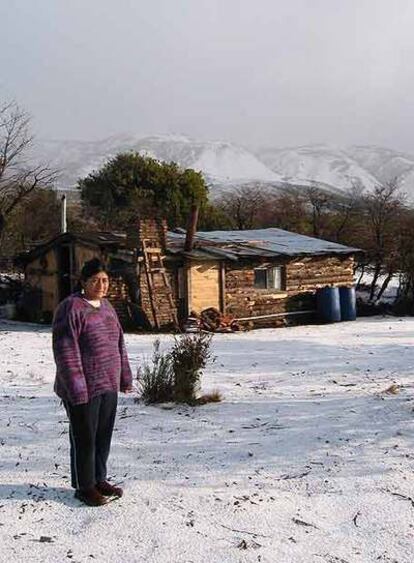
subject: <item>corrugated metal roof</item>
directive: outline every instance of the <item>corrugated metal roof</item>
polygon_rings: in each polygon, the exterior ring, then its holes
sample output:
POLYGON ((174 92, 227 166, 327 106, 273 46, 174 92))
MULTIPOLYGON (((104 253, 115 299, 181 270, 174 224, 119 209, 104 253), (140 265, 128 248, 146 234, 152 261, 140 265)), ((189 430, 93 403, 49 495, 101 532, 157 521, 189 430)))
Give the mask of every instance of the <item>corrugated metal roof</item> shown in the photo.
POLYGON ((80 241, 94 246, 103 247, 109 246, 117 248, 124 245, 126 238, 126 234, 122 233, 102 232, 90 232, 86 233, 66 232, 67 233, 62 233, 47 241, 40 241, 34 245, 30 251, 20 254, 17 258, 17 262, 28 262, 47 251, 56 244, 63 244, 74 241, 80 241))
MULTIPOLYGON (((362 251, 360 249, 349 247, 328 241, 306 236, 275 228, 238 231, 223 231, 197 232, 194 238, 194 246, 191 252, 184 252, 185 231, 181 229, 177 231, 171 231, 167 233, 168 253, 174 255, 182 255, 192 259, 207 260, 237 260, 242 257, 247 258, 286 256, 336 254, 346 255, 362 251)), ((41 254, 56 243, 62 243, 74 240, 78 240, 88 244, 121 248, 125 246, 126 233, 98 232, 90 232, 88 233, 64 233, 45 243, 36 245, 30 252, 20 256, 21 261, 28 261, 41 254)))
POLYGON ((122 244, 126 239, 126 233, 98 232, 90 232, 88 233, 73 233, 74 238, 87 242, 99 245, 112 244, 122 244))
MULTIPOLYGON (((223 231, 197 232, 194 239, 195 247, 200 248, 214 254, 220 249, 220 253, 224 252, 223 256, 228 258, 247 257, 260 257, 310 255, 335 254, 351 254, 362 251, 360 249, 349 247, 321 239, 298 234, 275 228, 237 231, 223 231)), ((174 232, 168 232, 168 243, 176 248, 183 245, 186 234, 174 232)))

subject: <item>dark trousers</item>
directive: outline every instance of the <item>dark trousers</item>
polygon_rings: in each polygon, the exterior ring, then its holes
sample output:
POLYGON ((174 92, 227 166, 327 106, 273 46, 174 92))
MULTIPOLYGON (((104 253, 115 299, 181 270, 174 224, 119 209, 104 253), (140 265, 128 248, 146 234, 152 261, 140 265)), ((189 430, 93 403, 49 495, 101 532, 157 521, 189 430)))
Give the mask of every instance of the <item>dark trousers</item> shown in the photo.
POLYGON ((84 490, 91 488, 98 482, 106 480, 107 474, 107 461, 109 454, 117 406, 117 392, 108 392, 91 399, 88 403, 79 405, 64 404, 69 418, 71 474, 71 483, 73 488, 84 490))

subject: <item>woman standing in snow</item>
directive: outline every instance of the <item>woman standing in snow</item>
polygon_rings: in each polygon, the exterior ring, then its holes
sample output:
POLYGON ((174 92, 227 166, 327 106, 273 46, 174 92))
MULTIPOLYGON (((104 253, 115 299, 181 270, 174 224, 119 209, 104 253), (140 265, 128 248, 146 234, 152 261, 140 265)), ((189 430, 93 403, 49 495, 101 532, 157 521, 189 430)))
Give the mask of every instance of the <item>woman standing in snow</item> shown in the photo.
POLYGON ((104 266, 98 258, 85 262, 81 272, 82 292, 71 295, 60 304, 55 313, 53 325, 53 349, 57 369, 54 390, 63 402, 69 418, 70 426, 71 485, 76 489, 75 497, 91 506, 100 506, 107 503, 111 497, 120 497, 123 493, 122 488, 114 486, 107 481, 107 464, 116 412, 118 391, 129 393, 132 389, 132 375, 124 342, 123 333, 116 312, 105 298, 109 285, 109 278, 104 266))

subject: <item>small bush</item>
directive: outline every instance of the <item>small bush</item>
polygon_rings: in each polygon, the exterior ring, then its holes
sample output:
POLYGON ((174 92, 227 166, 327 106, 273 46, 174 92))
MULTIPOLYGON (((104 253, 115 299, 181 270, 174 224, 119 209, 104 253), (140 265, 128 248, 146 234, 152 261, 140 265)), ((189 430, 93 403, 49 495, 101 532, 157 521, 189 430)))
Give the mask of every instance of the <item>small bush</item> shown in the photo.
POLYGON ((194 405, 221 401, 221 394, 217 391, 196 398, 200 388, 201 375, 208 362, 214 360, 210 348, 212 335, 199 332, 195 334, 185 334, 176 338, 173 347, 169 352, 162 354, 160 350, 160 342, 158 338, 154 343, 152 358, 150 362, 145 362, 143 366, 138 369, 137 380, 141 393, 141 398, 146 404, 172 401, 194 405))
POLYGON ((173 392, 175 401, 181 403, 196 404, 197 400, 197 393, 200 388, 200 382, 202 371, 213 358, 210 348, 213 335, 199 332, 195 334, 185 334, 175 338, 175 343, 170 353, 172 369, 174 374, 174 387, 173 392))
POLYGON ((174 375, 172 369, 171 359, 169 354, 162 354, 160 351, 160 342, 158 338, 154 343, 153 347, 152 362, 145 362, 143 366, 138 368, 137 379, 138 385, 141 391, 141 399, 147 404, 153 403, 168 402, 173 400, 173 394, 174 375))

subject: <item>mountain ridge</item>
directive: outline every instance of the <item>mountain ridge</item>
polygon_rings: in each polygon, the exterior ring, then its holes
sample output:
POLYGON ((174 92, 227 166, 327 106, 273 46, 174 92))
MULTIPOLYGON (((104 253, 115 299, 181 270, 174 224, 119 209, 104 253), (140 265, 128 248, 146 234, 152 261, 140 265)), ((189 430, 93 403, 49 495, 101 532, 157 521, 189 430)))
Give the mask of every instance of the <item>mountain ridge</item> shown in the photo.
POLYGON ((385 147, 373 145, 354 145, 342 148, 324 144, 305 145, 283 148, 265 147, 253 150, 225 141, 204 141, 190 138, 183 135, 154 135, 142 136, 130 134, 119 134, 98 141, 43 140, 38 143, 36 157, 43 161, 47 160, 51 166, 62 171, 58 185, 60 189, 73 190, 78 180, 91 172, 100 168, 106 161, 120 152, 133 151, 164 161, 173 161, 186 168, 193 168, 202 172, 214 195, 230 190, 235 186, 254 183, 280 189, 289 186, 299 186, 304 187, 314 185, 337 192, 346 190, 356 184, 370 191, 378 184, 395 180, 410 199, 414 200, 414 156, 385 147))

